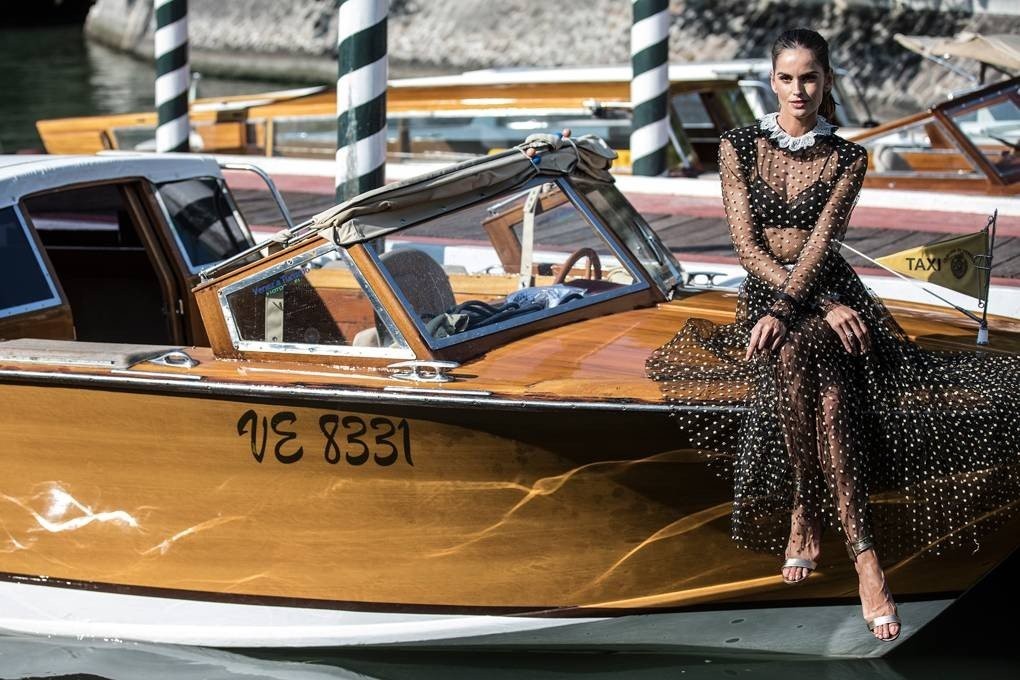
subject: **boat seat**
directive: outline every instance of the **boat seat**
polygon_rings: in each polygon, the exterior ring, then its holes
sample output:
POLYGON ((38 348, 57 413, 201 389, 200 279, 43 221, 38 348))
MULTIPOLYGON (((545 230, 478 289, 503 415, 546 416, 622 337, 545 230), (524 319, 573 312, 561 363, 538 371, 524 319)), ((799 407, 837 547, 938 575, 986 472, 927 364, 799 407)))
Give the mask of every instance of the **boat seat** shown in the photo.
MULTIPOLYGON (((454 306, 456 302, 451 285, 443 266, 425 252, 414 248, 402 248, 389 251, 380 256, 380 261, 407 300, 412 310, 420 319, 427 320, 444 312, 454 306)), ((394 340, 377 316, 376 327, 379 346, 389 346, 394 340)), ((363 341, 371 341, 366 336, 363 341)))

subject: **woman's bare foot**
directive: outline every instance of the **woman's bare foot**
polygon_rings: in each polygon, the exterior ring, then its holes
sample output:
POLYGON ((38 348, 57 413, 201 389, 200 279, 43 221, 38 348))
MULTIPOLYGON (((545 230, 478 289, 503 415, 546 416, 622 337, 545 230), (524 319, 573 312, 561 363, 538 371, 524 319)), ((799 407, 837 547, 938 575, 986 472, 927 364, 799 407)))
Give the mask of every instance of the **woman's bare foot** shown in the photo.
MULTIPOLYGON (((820 556, 820 543, 821 525, 819 517, 809 518, 804 511, 803 506, 798 506, 791 515, 791 526, 789 539, 785 554, 785 558, 798 558, 817 562, 820 556)), ((789 583, 796 583, 806 578, 812 570, 806 567, 783 566, 782 573, 784 580, 789 583)))
MULTIPOLYGON (((866 621, 871 621, 878 617, 896 614, 896 606, 874 549, 868 549, 858 555, 855 564, 859 579, 859 591, 861 599, 863 615, 866 621)), ((900 630, 900 623, 887 623, 874 626, 873 633, 877 639, 890 641, 898 637, 900 630)))

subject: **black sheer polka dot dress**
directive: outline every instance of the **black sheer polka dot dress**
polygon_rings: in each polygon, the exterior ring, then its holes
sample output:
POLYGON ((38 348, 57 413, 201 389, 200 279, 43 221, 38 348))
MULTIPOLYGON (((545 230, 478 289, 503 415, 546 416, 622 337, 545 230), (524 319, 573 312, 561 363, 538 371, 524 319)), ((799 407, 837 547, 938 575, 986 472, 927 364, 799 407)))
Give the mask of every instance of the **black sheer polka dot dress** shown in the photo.
POLYGON ((912 343, 838 252, 867 168, 866 150, 835 135, 833 126, 820 118, 815 129, 800 138, 782 132, 773 113, 752 126, 726 132, 719 146, 723 199, 734 248, 748 275, 740 291, 735 323, 722 325, 694 318, 647 360, 647 370, 671 404, 724 406, 710 409, 676 408, 674 416, 699 448, 728 463, 734 479, 733 538, 743 547, 780 554, 795 552, 820 525, 835 528, 855 553, 874 540, 887 558, 958 545, 971 550, 982 532, 998 522, 1020 495, 1017 470, 1020 411, 1020 358, 987 352, 925 350, 912 343), (836 303, 854 308, 868 328, 871 351, 849 353, 824 316, 836 303), (783 320, 788 331, 779 349, 744 360, 753 325, 767 313, 783 320))

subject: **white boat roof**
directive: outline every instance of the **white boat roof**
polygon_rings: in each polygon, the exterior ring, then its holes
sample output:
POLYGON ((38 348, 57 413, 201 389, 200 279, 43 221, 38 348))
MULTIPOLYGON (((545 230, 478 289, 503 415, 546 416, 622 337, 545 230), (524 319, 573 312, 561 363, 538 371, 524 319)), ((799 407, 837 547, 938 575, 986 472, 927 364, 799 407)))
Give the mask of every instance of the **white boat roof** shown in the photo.
POLYGON ((221 175, 218 164, 213 158, 190 154, 141 154, 106 153, 98 155, 0 155, 0 208, 17 203, 22 197, 43 191, 79 184, 130 178, 143 178, 156 183, 199 177, 217 177, 221 175))
MULTIPOLYGON (((632 67, 628 64, 586 67, 568 67, 548 69, 523 67, 476 70, 454 75, 432 76, 391 80, 388 86, 399 88, 430 87, 466 85, 504 85, 546 83, 627 82, 632 79, 632 67)), ((745 59, 717 62, 697 62, 669 65, 669 80, 675 82, 694 81, 731 80, 743 75, 770 72, 771 62, 767 59, 745 59)))

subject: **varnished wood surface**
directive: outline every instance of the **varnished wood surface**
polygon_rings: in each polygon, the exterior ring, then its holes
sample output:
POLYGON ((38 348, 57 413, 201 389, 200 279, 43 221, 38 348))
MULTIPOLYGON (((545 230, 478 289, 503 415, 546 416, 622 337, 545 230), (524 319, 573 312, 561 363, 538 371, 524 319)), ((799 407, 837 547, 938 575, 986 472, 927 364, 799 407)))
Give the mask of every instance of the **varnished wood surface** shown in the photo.
MULTIPOLYGON (((670 339, 690 317, 705 318, 717 323, 731 322, 735 297, 733 293, 707 292, 666 304, 571 323, 497 346, 467 361, 452 372, 455 382, 427 387, 441 393, 489 391, 494 397, 540 401, 625 401, 652 404, 662 403, 658 386, 646 377, 644 364, 650 353, 670 339)), ((143 364, 131 370, 141 375, 155 373, 200 375, 204 383, 275 385, 301 384, 381 391, 386 387, 408 388, 409 384, 395 378, 381 368, 394 360, 369 361, 358 358, 318 357, 296 357, 293 362, 280 355, 251 354, 250 361, 216 360, 210 349, 197 348, 188 351, 202 363, 192 369, 166 368, 143 364)), ((902 302, 889 308, 914 339, 934 348, 974 350, 974 329, 956 327, 954 314, 941 308, 902 302), (923 310, 921 319, 907 315, 923 310)), ((1020 352, 1020 322, 992 317, 992 350, 1020 352)), ((5 370, 57 371, 96 375, 110 374, 108 370, 39 364, 0 365, 0 380, 5 370)))
POLYGON ((32 337, 65 340, 74 340, 74 328, 69 305, 63 304, 34 312, 19 315, 0 319, 0 340, 24 337, 32 337))
MULTIPOLYGON (((191 396, 17 384, 0 379, 3 493, 0 499, 0 573, 138 588, 180 589, 195 597, 265 597, 413 611, 420 606, 533 608, 581 607, 633 610, 752 600, 809 601, 855 598, 856 576, 835 534, 826 537, 820 571, 795 590, 781 584, 778 558, 742 551, 728 538, 732 488, 699 452, 686 448, 688 432, 664 414, 606 414, 466 411, 443 406, 372 408, 337 401, 297 405, 284 399, 251 401, 199 393, 191 396), (361 446, 342 437, 340 451, 330 449, 322 424, 346 419, 373 424, 364 461, 361 446), (383 466, 389 451, 372 438, 386 432, 385 421, 407 425, 412 449, 383 466), (263 430, 262 417, 275 423, 263 430)), ((1015 532, 1008 526, 983 543, 981 554, 903 556, 887 566, 892 588, 899 595, 961 592, 1015 547, 1015 532)), ((605 371, 613 362, 589 353, 574 360, 579 369, 605 371)), ((267 374, 252 374, 248 380, 272 380, 267 374)), ((305 383, 313 376, 289 376, 305 383)))

